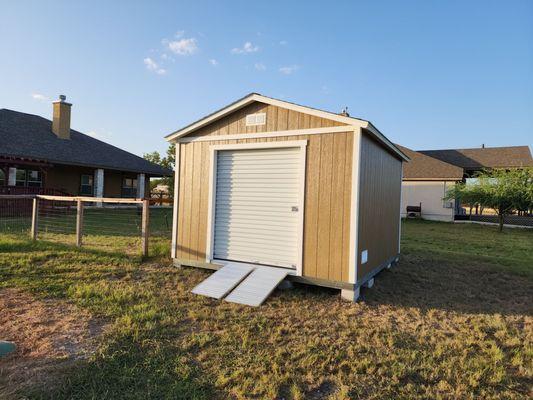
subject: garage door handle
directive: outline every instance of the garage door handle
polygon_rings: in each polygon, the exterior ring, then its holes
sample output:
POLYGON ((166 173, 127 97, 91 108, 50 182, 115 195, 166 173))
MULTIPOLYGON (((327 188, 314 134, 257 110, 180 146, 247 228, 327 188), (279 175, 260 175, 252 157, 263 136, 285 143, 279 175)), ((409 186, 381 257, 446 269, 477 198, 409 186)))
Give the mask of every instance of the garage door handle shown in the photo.
POLYGON ((291 209, 292 212, 298 212, 298 206, 292 206, 291 209))

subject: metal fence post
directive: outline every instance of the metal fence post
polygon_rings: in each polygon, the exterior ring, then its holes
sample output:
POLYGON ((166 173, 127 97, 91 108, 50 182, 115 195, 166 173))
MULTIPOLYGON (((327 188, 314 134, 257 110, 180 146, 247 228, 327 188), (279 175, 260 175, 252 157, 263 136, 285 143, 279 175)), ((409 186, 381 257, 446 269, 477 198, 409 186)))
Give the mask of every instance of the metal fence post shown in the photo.
POLYGON ((143 200, 142 217, 142 229, 141 233, 142 237, 142 256, 145 257, 148 255, 149 223, 149 200, 143 200))
POLYGON ((83 229, 83 204, 82 200, 78 199, 77 202, 77 209, 76 230, 76 244, 78 247, 82 247, 83 229))
POLYGON ((38 229, 38 222, 39 204, 39 200, 36 196, 33 200, 32 215, 31 232, 31 236, 32 240, 36 240, 37 239, 38 229))

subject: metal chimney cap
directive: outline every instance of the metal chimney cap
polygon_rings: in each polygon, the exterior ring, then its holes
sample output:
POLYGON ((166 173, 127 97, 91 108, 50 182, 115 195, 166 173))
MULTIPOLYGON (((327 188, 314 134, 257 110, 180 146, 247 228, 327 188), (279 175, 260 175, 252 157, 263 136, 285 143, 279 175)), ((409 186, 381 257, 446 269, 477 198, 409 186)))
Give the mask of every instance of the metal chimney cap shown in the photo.
POLYGON ((59 95, 60 102, 61 100, 62 102, 66 100, 66 96, 64 95, 59 95))

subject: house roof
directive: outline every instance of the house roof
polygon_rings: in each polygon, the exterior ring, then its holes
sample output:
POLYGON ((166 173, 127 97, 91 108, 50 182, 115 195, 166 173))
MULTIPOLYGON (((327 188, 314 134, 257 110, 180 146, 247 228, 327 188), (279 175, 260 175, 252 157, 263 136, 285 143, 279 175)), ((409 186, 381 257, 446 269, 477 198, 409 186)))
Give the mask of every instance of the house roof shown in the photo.
POLYGON ((507 147, 477 148, 463 149, 429 150, 418 151, 423 154, 468 170, 477 170, 485 168, 507 168, 533 166, 533 160, 530 150, 528 146, 511 146, 507 147))
POLYGON ((423 154, 400 145, 396 144, 397 147, 411 159, 411 161, 403 165, 403 180, 461 180, 463 177, 463 169, 454 165, 450 164, 429 156, 423 154))
POLYGON ((126 151, 72 129, 70 133, 70 139, 59 139, 51 130, 52 121, 39 116, 6 109, 0 109, 0 156, 6 157, 27 158, 61 164, 93 167, 149 174, 157 176, 164 176, 171 175, 172 171, 168 170, 126 151))
POLYGON ((170 134, 165 137, 168 141, 173 141, 190 134, 195 131, 221 118, 254 102, 260 102, 304 113, 309 114, 343 123, 348 125, 367 129, 374 137, 377 140, 403 160, 407 161, 410 159, 404 154, 370 122, 362 119, 342 115, 310 107, 299 105, 294 103, 276 99, 256 93, 251 93, 234 102, 170 134))

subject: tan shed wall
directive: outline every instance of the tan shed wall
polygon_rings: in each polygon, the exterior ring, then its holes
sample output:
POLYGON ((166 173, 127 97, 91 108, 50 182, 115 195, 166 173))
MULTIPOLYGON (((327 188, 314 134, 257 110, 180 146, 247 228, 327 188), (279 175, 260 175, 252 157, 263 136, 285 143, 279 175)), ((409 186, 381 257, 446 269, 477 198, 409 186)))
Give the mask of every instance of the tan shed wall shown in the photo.
MULTIPOLYGON (((293 136, 257 139, 221 140, 209 142, 180 143, 180 175, 177 249, 176 258, 196 262, 205 262, 206 252, 210 159, 210 146, 217 144, 272 142, 295 140, 307 140, 307 148, 303 260, 303 276, 341 282, 348 282, 348 267, 349 245, 353 132, 315 135, 293 136)), ((315 127, 324 122, 319 118, 306 116, 295 116, 298 124, 290 126, 290 129, 315 127), (309 121, 309 126, 298 125, 303 121, 309 121)), ((269 130, 280 130, 280 124, 269 125, 269 116, 266 117, 269 130)), ((228 133, 233 134, 241 131, 236 123, 228 133)), ((279 115, 288 111, 279 109, 273 112, 279 115)), ((249 109, 240 113, 241 117, 252 111, 249 109)), ((275 110, 270 106, 264 106, 271 110, 275 110)))
POLYGON ((289 130, 315 128, 322 127, 341 126, 345 124, 322 118, 258 102, 255 102, 233 113, 198 130, 188 137, 213 136, 232 134, 240 134, 289 130), (256 113, 266 113, 266 124, 257 126, 246 126, 245 121, 246 115, 256 113))
POLYGON ((357 280, 361 280, 366 275, 399 253, 399 228, 402 174, 401 161, 394 156, 373 140, 366 133, 361 136, 361 152, 359 202, 358 253, 358 261, 357 280), (361 252, 368 249, 368 261, 361 265, 361 252))

